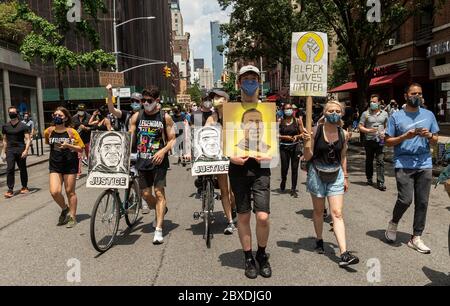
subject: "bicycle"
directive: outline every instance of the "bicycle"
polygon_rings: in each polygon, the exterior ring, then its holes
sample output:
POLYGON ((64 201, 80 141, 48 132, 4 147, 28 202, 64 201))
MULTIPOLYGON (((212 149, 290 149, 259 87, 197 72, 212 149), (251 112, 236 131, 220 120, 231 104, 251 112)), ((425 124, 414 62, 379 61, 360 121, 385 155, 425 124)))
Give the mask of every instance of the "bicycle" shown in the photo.
POLYGON ((119 190, 111 188, 104 191, 100 194, 96 201, 91 214, 90 233, 91 241, 94 247, 98 252, 103 253, 112 247, 118 230, 120 220, 123 216, 129 228, 132 228, 136 223, 142 203, 141 190, 137 178, 137 172, 131 169, 130 178, 130 182, 128 187, 125 191, 124 201, 121 200, 119 190), (106 229, 106 233, 102 235, 102 229, 106 229))
POLYGON ((208 175, 204 176, 200 176, 196 181, 196 187, 201 188, 202 208, 201 212, 194 212, 193 216, 194 220, 203 219, 204 225, 204 232, 203 239, 205 239, 207 248, 211 248, 211 239, 213 238, 213 234, 211 232, 211 226, 215 219, 214 214, 214 206, 216 197, 214 189, 217 189, 217 181, 213 175, 208 175))

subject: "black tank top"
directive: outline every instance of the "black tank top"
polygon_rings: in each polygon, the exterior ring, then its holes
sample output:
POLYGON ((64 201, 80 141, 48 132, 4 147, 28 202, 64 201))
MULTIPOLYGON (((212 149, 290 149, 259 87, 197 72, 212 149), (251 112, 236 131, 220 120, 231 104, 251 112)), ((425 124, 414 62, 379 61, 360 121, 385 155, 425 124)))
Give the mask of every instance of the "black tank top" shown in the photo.
MULTIPOLYGON (((283 136, 295 136, 299 134, 299 128, 297 119, 293 118, 293 119, 292 123, 288 125, 286 120, 285 119, 281 120, 280 127, 280 135, 283 136)), ((288 143, 291 141, 285 141, 284 139, 283 143, 288 143)))
POLYGON ((135 136, 136 141, 137 157, 136 168, 141 171, 150 171, 156 168, 168 168, 169 162, 167 154, 165 156, 161 165, 153 165, 152 158, 157 152, 165 147, 164 134, 165 125, 163 116, 166 114, 162 111, 152 115, 147 115, 144 111, 140 111, 137 122, 135 136))
POLYGON ((339 138, 335 143, 330 144, 325 141, 324 134, 323 125, 319 125, 317 129, 316 134, 314 146, 314 151, 312 161, 321 164, 330 165, 337 164, 341 164, 341 153, 344 146, 345 141, 342 128, 338 126, 338 134, 339 138))

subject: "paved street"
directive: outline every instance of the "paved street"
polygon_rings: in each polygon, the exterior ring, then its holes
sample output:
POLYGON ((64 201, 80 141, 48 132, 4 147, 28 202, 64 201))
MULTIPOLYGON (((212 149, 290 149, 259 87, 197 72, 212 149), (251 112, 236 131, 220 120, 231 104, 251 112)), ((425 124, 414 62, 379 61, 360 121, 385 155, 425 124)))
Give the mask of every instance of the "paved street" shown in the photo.
MULTIPOLYGON (((271 204, 271 236, 267 250, 271 257, 273 276, 270 280, 259 277, 255 280, 246 279, 243 273, 243 258, 237 234, 230 236, 223 235, 224 221, 219 211, 213 228, 215 233, 211 249, 207 249, 202 238, 202 224, 192 219, 192 213, 200 208, 200 203, 194 196, 193 180, 186 169, 173 165, 168 177, 168 191, 169 210, 165 223, 165 243, 159 246, 152 245, 153 231, 150 224, 154 217, 153 212, 141 218, 138 225, 130 232, 122 219, 120 229, 122 233, 114 247, 101 256, 93 249, 89 236, 89 225, 91 210, 99 191, 84 188, 85 179, 79 180, 77 191, 79 199, 78 226, 73 229, 55 226, 59 215, 59 210, 48 193, 47 163, 30 167, 30 186, 35 192, 26 196, 17 196, 9 200, 0 199, 0 242, 1 248, 0 275, 0 285, 71 285, 66 279, 68 259, 75 258, 81 262, 81 285, 290 285, 372 285, 367 280, 368 260, 378 259, 380 263, 381 281, 375 285, 450 285, 450 261, 448 245, 450 202, 442 187, 432 191, 424 240, 432 249, 432 255, 423 255, 410 249, 406 246, 412 226, 412 208, 407 212, 399 227, 398 244, 390 245, 383 242, 384 232, 396 198, 395 183, 391 164, 387 164, 387 192, 382 193, 372 187, 365 186, 363 156, 353 153, 350 159, 350 191, 347 195, 344 213, 346 223, 349 249, 362 259, 360 263, 347 270, 340 269, 337 264, 337 245, 329 226, 325 226, 325 255, 318 255, 313 252, 314 245, 311 200, 304 190, 305 172, 300 173, 300 197, 294 201, 288 194, 278 194, 280 169, 273 169, 271 204)), ((3 191, 6 177, 0 176, 0 185, 3 191)))

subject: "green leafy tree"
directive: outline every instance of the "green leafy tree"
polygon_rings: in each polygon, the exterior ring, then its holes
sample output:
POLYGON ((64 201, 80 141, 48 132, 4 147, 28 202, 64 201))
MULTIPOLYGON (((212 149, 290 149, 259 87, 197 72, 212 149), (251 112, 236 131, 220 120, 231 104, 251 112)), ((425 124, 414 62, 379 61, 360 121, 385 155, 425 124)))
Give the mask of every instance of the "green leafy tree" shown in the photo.
POLYGON ((339 50, 336 59, 332 65, 332 69, 333 71, 329 78, 328 83, 329 88, 333 88, 348 82, 350 69, 349 70, 350 65, 349 60, 347 55, 344 50, 339 50))
POLYGON ((191 85, 187 90, 187 95, 188 93, 191 97, 191 101, 199 103, 201 103, 202 95, 201 88, 200 90, 200 85, 198 80, 195 80, 194 84, 191 85))
POLYGON ((97 70, 100 68, 107 68, 115 66, 115 59, 113 55, 104 51, 99 48, 100 42, 99 36, 95 29, 100 13, 104 14, 107 12, 105 4, 102 0, 84 0, 82 3, 82 17, 80 22, 70 23, 67 18, 67 14, 71 7, 69 7, 66 0, 52 0, 52 17, 51 22, 44 18, 36 14, 24 3, 19 4, 15 19, 28 22, 31 26, 32 30, 24 39, 20 47, 20 51, 25 59, 30 62, 36 58, 40 58, 42 62, 53 62, 58 73, 60 102, 65 105, 63 78, 68 71, 73 70, 77 67, 82 67, 88 70, 97 70), (66 38, 73 33, 85 39, 91 46, 91 50, 86 52, 76 52, 65 46, 66 38))
POLYGON ((14 20, 13 16, 17 14, 18 4, 15 0, 11 2, 0 3, 0 39, 10 43, 16 44, 20 44, 26 35, 30 31, 30 27, 27 22, 20 20, 14 20))
POLYGON ((337 36, 337 42, 344 49, 353 70, 358 87, 357 92, 357 96, 360 110, 363 109, 367 100, 368 89, 379 52, 385 50, 388 39, 411 17, 421 14, 425 11, 435 9, 441 5, 445 1, 439 0, 403 0, 399 1, 385 0, 379 0, 381 7, 380 22, 369 22, 368 17, 371 12, 366 0, 315 0, 321 15, 332 28, 337 36))
POLYGON ((263 57, 270 68, 279 63, 282 65, 282 71, 290 70, 292 34, 293 32, 310 31, 328 31, 327 24, 318 12, 318 7, 314 2, 306 1, 300 8, 294 7, 291 0, 218 0, 222 9, 232 8, 230 22, 221 26, 221 31, 224 37, 228 39, 226 43, 228 62, 230 66, 235 62, 241 59, 249 61, 259 61, 259 57, 263 57))
POLYGON ((228 80, 222 84, 223 86, 223 90, 228 93, 230 97, 230 101, 236 100, 238 95, 239 95, 239 91, 235 89, 235 86, 237 77, 235 73, 231 72, 228 76, 228 80))

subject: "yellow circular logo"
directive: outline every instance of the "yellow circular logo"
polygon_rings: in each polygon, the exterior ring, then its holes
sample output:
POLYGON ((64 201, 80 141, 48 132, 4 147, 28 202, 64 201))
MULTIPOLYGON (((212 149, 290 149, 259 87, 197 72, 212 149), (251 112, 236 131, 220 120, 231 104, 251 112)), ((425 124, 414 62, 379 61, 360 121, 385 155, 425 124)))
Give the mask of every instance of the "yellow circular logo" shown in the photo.
POLYGON ((297 44, 297 54, 298 58, 304 62, 313 63, 319 62, 322 58, 324 53, 324 43, 321 37, 317 34, 313 32, 309 32, 302 36, 299 40, 297 44))

